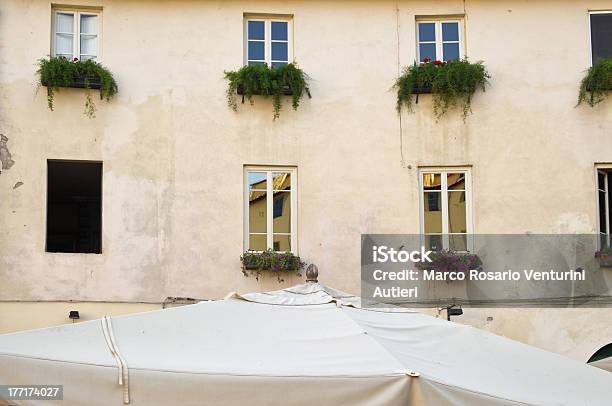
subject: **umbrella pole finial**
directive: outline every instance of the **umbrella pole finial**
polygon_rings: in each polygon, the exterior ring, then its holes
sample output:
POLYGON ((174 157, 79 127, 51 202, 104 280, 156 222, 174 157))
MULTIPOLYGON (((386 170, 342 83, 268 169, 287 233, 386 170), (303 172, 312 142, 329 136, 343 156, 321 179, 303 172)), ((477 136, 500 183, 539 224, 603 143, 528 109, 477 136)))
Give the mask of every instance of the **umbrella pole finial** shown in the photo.
POLYGON ((317 283, 318 281, 318 268, 315 264, 311 264, 307 267, 306 272, 306 282, 312 282, 317 283))

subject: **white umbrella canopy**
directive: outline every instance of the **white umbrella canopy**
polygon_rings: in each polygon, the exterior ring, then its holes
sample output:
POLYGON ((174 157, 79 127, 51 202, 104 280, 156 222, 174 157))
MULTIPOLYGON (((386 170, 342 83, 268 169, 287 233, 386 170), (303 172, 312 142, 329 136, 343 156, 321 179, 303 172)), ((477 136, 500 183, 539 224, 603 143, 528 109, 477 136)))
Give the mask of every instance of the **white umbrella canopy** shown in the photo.
POLYGON ((609 405, 612 397, 612 374, 602 370, 477 329, 409 311, 383 311, 358 308, 359 299, 314 282, 279 291, 241 295, 231 294, 224 300, 118 317, 37 330, 0 335, 0 384, 22 385, 33 384, 64 385, 62 405, 119 405, 126 402, 135 405, 403 405, 609 405))

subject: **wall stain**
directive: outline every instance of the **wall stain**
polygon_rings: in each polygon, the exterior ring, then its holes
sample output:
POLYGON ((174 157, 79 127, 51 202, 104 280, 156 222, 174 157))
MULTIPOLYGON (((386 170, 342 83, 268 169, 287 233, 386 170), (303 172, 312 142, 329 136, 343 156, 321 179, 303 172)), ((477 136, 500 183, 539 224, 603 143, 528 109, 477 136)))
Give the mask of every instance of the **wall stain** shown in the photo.
POLYGON ((18 182, 17 181, 13 187, 13 189, 16 189, 24 184, 23 182, 19 181, 18 182))
POLYGON ((0 174, 2 170, 8 170, 13 166, 15 162, 12 158, 12 156, 7 146, 8 138, 4 134, 0 134, 0 157, 1 167, 0 174))

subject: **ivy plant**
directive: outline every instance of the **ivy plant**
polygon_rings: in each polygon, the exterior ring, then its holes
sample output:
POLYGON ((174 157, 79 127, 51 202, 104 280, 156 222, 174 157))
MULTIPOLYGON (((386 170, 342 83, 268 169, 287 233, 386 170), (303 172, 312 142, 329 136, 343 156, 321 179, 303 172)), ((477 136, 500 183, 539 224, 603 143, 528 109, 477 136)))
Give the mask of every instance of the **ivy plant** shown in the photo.
POLYGON ((281 95, 286 94, 291 95, 292 99, 292 106, 295 111, 299 106, 302 98, 305 93, 311 97, 307 83, 308 77, 294 62, 293 63, 274 68, 269 67, 265 64, 251 65, 245 66, 236 71, 228 71, 224 72, 226 81, 228 79, 227 98, 228 106, 236 112, 238 107, 237 98, 237 93, 240 92, 243 96, 243 103, 245 97, 253 105, 253 95, 259 95, 267 97, 272 97, 273 105, 273 119, 276 120, 279 116, 282 104, 282 100, 281 95))
POLYGON ((95 117, 96 107, 90 92, 93 84, 99 85, 100 99, 108 101, 117 93, 118 89, 117 85, 110 71, 99 63, 92 60, 80 61, 76 58, 73 60, 69 60, 63 57, 53 57, 49 58, 43 58, 38 61, 38 68, 37 73, 39 77, 39 85, 47 86, 47 99, 49 110, 54 110, 54 94, 59 91, 59 87, 84 87, 86 90, 86 97, 84 113, 90 118, 95 117))
POLYGON ((416 63, 405 68, 402 74, 396 81, 394 87, 397 91, 397 110, 401 113, 402 107, 406 107, 408 111, 412 111, 414 94, 424 93, 424 90, 433 94, 433 107, 435 116, 439 119, 451 108, 461 104, 464 121, 471 112, 471 100, 473 95, 479 87, 483 92, 490 76, 482 62, 471 63, 467 59, 456 61, 443 62, 438 60, 432 61, 427 58, 421 63, 416 63))
POLYGON ((612 58, 601 58, 592 67, 588 69, 586 76, 581 80, 577 106, 584 102, 593 107, 605 99, 607 91, 612 90, 612 58))

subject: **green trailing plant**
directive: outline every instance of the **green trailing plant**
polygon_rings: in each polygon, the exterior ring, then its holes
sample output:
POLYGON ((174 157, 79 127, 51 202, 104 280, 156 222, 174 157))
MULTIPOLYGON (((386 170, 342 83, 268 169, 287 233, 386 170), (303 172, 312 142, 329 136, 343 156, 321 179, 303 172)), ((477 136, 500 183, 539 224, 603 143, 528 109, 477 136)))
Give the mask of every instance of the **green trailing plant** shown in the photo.
POLYGON ((242 254, 240 258, 243 266, 243 273, 248 276, 247 270, 255 273, 256 279, 259 279, 260 271, 271 271, 276 273, 280 283, 282 281, 281 274, 294 272, 299 273, 303 268, 305 263, 300 260, 300 257, 288 252, 279 252, 271 250, 267 250, 262 252, 251 251, 247 251, 242 254))
POLYGON ((601 58, 592 67, 588 69, 586 76, 581 80, 577 106, 584 102, 593 107, 605 99, 607 92, 608 91, 612 90, 612 58, 601 58))
POLYGON ((99 87, 100 99, 108 101, 117 93, 118 89, 117 85, 110 71, 99 63, 92 60, 80 61, 76 58, 72 61, 62 57, 53 57, 49 58, 43 58, 38 61, 38 68, 37 73, 39 77, 39 85, 47 86, 47 99, 49 110, 54 110, 54 93, 59 91, 61 87, 82 87, 86 89, 86 97, 84 114, 91 118, 95 116, 96 107, 91 95, 92 86, 99 87))
POLYGON ((474 254, 459 252, 451 250, 443 250, 439 251, 435 251, 430 254, 431 262, 415 262, 415 268, 422 270, 431 270, 444 273, 453 272, 466 273, 472 270, 482 271, 482 262, 478 255, 474 254))
POLYGON ((282 105, 282 97, 284 94, 292 96, 292 106, 295 111, 299 106, 302 98, 305 93, 311 97, 307 83, 308 77, 294 62, 290 64, 274 68, 269 67, 265 64, 251 65, 245 66, 236 71, 228 71, 224 72, 226 81, 228 79, 227 98, 228 106, 236 112, 238 107, 237 98, 237 93, 240 92, 243 96, 243 103, 245 97, 253 105, 253 95, 259 95, 267 97, 272 97, 273 103, 273 120, 278 119, 282 105))
POLYGON ((484 90, 490 76, 482 62, 472 63, 466 60, 442 62, 437 60, 432 62, 427 57, 423 63, 416 63, 405 68, 402 75, 397 79, 394 87, 397 91, 397 109, 399 113, 404 106, 411 112, 413 108, 413 96, 422 93, 432 93, 434 114, 438 119, 442 116, 451 108, 461 104, 464 121, 471 112, 471 99, 477 89, 484 90))

